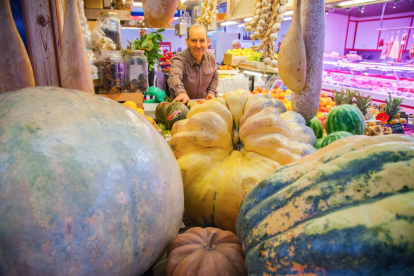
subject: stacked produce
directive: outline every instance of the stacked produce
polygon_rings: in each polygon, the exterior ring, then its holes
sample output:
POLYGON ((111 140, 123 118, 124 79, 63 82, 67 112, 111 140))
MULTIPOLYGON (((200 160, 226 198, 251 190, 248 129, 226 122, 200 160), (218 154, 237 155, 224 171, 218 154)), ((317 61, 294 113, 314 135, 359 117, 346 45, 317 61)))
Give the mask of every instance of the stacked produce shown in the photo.
POLYGON ((274 57, 274 42, 279 38, 277 34, 281 27, 281 23, 283 22, 283 14, 286 9, 286 4, 287 0, 256 0, 253 19, 249 22, 245 24, 246 31, 250 32, 254 30, 254 32, 251 36, 252 41, 260 39, 261 41, 260 45, 256 47, 252 47, 253 52, 263 50, 264 63, 276 67, 277 65, 277 61, 274 57))
POLYGON ((254 53, 251 49, 247 48, 243 48, 245 49, 231 49, 233 50, 228 49, 227 52, 229 54, 233 54, 235 56, 249 56, 254 54, 254 53))
POLYGON ((187 119, 179 121, 173 125, 170 146, 178 160, 183 177, 185 194, 185 203, 187 215, 197 226, 215 226, 235 232, 235 222, 241 201, 246 193, 262 178, 277 168, 295 161, 315 151, 316 138, 311 128, 307 127, 303 117, 292 111, 286 111, 285 104, 266 93, 262 93, 249 96, 249 91, 238 91, 223 94, 223 97, 207 101, 200 105, 193 106, 188 113, 187 119))
POLYGON ((161 69, 162 67, 162 72, 167 73, 167 75, 170 71, 171 63, 171 58, 174 57, 174 53, 173 55, 172 52, 166 52, 163 56, 163 57, 159 59, 160 65, 161 69))

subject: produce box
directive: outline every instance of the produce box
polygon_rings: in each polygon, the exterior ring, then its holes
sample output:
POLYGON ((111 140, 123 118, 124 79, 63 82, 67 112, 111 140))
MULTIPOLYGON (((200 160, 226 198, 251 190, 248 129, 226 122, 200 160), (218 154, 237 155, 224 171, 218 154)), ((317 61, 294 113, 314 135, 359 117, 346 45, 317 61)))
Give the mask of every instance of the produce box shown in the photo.
POLYGON ((84 4, 84 8, 91 9, 103 9, 103 1, 101 0, 85 0, 84 4))
POLYGON ((238 64, 234 61, 234 57, 236 57, 232 54, 225 53, 224 56, 223 64, 224 62, 224 64, 234 66, 232 65, 236 65, 238 64))

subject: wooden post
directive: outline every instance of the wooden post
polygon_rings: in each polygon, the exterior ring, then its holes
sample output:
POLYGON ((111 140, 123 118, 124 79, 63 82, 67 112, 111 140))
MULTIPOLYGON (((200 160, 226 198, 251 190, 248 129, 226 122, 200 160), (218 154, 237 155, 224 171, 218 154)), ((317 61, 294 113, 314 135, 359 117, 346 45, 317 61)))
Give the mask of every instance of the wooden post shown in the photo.
POLYGON ((59 53, 58 49, 59 41, 58 35, 59 31, 54 29, 58 29, 59 23, 56 11, 56 3, 62 2, 62 0, 33 0, 21 0, 29 51, 29 55, 33 69, 36 83, 37 86, 60 86, 59 65, 58 67, 59 53), (53 1, 53 6, 50 2, 53 1))

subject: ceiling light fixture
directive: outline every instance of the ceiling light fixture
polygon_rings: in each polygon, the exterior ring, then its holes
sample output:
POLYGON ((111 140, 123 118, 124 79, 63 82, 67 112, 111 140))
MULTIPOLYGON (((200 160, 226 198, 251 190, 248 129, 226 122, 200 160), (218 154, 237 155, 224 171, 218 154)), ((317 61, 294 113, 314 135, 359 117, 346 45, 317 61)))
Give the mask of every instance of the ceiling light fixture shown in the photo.
POLYGON ((283 19, 283 21, 287 21, 292 20, 292 17, 287 17, 283 19))
POLYGON ((374 4, 376 3, 387 2, 391 0, 351 0, 353 1, 348 1, 342 2, 337 4, 337 7, 342 8, 344 7, 357 6, 361 4, 374 4))
POLYGON ((293 10, 289 11, 287 11, 282 15, 286 16, 289 15, 293 15, 293 10))
POLYGON ((238 27, 245 27, 245 24, 239 24, 238 27))
POLYGON ((142 3, 134 2, 133 5, 135 7, 142 7, 142 3))
POLYGON ((236 21, 227 21, 229 22, 224 22, 219 25, 221 26, 228 26, 238 24, 238 22, 236 21))
POLYGON ((249 22, 254 18, 252 17, 248 18, 246 18, 245 17, 244 22, 249 22))

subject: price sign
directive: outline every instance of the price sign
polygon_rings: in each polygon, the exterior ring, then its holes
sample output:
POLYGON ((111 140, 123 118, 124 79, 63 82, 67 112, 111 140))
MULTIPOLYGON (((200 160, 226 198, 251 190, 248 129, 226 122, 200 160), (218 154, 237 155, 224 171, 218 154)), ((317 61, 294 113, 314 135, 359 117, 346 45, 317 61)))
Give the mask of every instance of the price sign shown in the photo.
POLYGON ((404 134, 404 132, 401 124, 399 123, 397 124, 391 124, 392 132, 395 133, 404 134))

